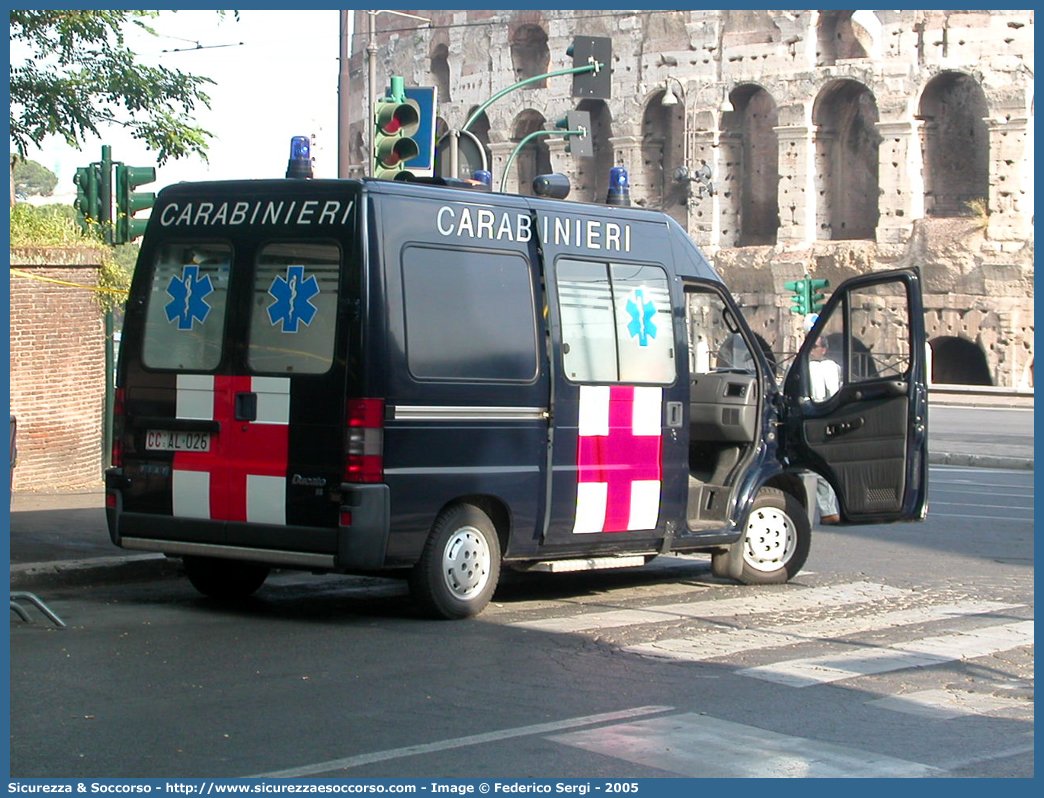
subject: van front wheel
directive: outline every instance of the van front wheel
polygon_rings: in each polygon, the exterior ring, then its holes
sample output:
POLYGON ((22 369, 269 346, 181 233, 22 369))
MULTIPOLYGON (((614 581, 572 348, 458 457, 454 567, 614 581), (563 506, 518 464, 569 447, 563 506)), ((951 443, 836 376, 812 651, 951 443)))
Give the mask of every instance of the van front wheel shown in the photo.
POLYGON ((212 557, 186 556, 183 561, 186 574, 194 587, 201 593, 211 598, 221 600, 232 600, 246 598, 258 590, 264 583, 270 571, 270 567, 260 564, 212 557))
POLYGON ((729 563, 720 562, 715 574, 720 570, 736 573, 734 558, 741 558, 738 580, 744 584, 776 584, 786 582, 801 570, 809 554, 811 538, 811 527, 804 509, 798 500, 778 489, 765 487, 759 491, 749 515, 743 537, 729 548, 728 555, 729 563))
POLYGON ((414 567, 409 581, 413 597, 437 618, 456 619, 474 616, 481 612, 489 602, 497 586, 501 562, 500 544, 494 524, 484 512, 474 505, 462 504, 448 509, 440 515, 433 526, 420 560, 414 567))

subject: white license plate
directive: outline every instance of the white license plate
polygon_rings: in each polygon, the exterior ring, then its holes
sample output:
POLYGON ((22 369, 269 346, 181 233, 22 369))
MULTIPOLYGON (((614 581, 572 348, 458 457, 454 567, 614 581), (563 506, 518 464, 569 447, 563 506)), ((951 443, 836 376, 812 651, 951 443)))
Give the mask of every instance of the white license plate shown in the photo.
POLYGON ((206 452, 210 451, 210 434, 203 432, 189 432, 162 430, 149 430, 146 434, 145 449, 152 451, 179 451, 206 452))

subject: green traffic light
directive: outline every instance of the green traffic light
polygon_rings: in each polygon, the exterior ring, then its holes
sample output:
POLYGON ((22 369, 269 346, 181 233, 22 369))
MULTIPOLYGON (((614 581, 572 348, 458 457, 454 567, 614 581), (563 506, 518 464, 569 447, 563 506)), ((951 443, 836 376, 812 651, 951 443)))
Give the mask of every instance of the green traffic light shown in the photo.
POLYGON ((817 313, 821 311, 825 298, 821 290, 829 286, 829 280, 825 279, 810 279, 808 282, 808 302, 809 312, 817 313))
POLYGON ((115 243, 126 243, 144 234, 148 220, 133 218, 134 213, 153 207, 157 195, 152 192, 135 192, 134 188, 154 181, 156 176, 155 167, 135 167, 116 164, 116 202, 117 210, 115 243))

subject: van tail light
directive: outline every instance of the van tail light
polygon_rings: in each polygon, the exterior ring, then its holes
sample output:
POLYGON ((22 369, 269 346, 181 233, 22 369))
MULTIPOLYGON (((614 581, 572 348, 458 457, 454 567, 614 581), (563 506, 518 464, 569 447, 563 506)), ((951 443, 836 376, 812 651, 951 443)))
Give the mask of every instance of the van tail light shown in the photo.
POLYGON ((383 436, 384 400, 371 398, 348 399, 347 418, 347 437, 344 481, 354 483, 375 483, 383 481, 383 436))
POLYGON ((118 387, 114 392, 112 434, 111 467, 123 467, 124 443, 125 415, 125 390, 118 387))

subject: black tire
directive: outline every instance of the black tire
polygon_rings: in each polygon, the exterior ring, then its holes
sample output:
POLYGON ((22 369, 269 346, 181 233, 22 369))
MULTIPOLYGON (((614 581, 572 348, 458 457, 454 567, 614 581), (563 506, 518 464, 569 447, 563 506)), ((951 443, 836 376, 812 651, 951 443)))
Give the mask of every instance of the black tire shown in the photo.
POLYGON ((474 505, 460 504, 447 509, 436 519, 421 557, 410 575, 411 594, 432 616, 443 619, 458 619, 475 616, 484 609, 494 594, 499 579, 501 563, 501 550, 496 528, 486 513, 474 505))
POLYGON ((256 592, 264 583, 270 571, 269 566, 256 563, 210 557, 186 556, 183 560, 186 574, 193 586, 201 593, 211 598, 225 601, 245 598, 256 592))
POLYGON ((738 580, 744 584, 778 584, 786 582, 800 571, 808 557, 811 540, 811 528, 805 509, 796 498, 778 489, 765 487, 761 489, 756 497, 742 538, 730 547, 727 561, 729 573, 736 573, 734 558, 741 557, 738 580))
POLYGON ((716 551, 712 553, 711 569, 713 577, 724 579, 730 579, 728 570, 729 562, 729 551, 716 551))

